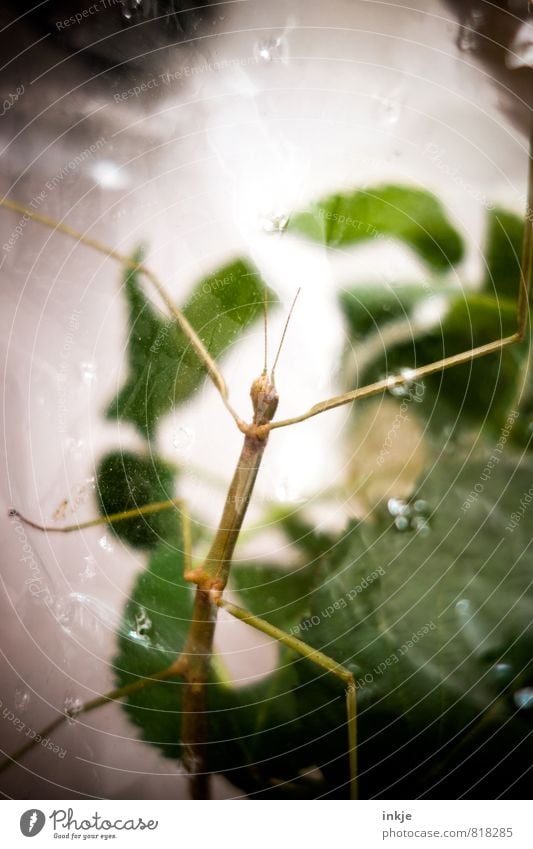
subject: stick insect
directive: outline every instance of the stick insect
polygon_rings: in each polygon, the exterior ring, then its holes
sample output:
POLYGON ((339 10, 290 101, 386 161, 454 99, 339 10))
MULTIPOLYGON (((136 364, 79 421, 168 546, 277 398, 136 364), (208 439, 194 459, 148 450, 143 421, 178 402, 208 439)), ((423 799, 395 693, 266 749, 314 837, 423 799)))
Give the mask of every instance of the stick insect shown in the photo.
MULTIPOLYGON (((220 608, 312 662, 344 684, 346 703, 346 740, 349 763, 349 796, 355 800, 358 794, 356 681, 351 670, 301 640, 231 602, 225 596, 234 552, 252 495, 258 471, 269 440, 274 431, 297 424, 334 408, 376 395, 405 384, 494 353, 524 340, 528 323, 533 255, 533 133, 530 142, 527 205, 521 258, 516 331, 510 335, 397 375, 393 375, 320 402, 301 414, 281 420, 275 419, 279 399, 275 379, 275 372, 294 302, 291 307, 272 369, 267 366, 267 309, 265 292, 265 348, 263 369, 251 386, 252 418, 248 422, 238 414, 231 404, 225 380, 217 364, 186 317, 175 305, 160 280, 144 262, 139 263, 92 238, 10 199, 0 200, 2 206, 66 235, 81 244, 115 260, 124 268, 130 268, 144 275, 184 333, 238 429, 244 437, 242 448, 228 491, 219 525, 207 555, 201 564, 193 564, 190 524, 186 509, 180 498, 161 501, 66 527, 46 527, 23 517, 15 510, 10 513, 39 531, 67 533, 103 523, 113 524, 130 518, 170 509, 178 510, 182 524, 185 559, 184 579, 195 586, 193 611, 183 651, 168 666, 83 704, 79 712, 85 713, 112 701, 120 700, 172 678, 179 678, 185 683, 180 730, 184 764, 189 774, 191 798, 208 798, 210 793, 206 748, 210 736, 206 697, 218 608, 220 608)), ((5 761, 1 769, 19 760, 34 745, 31 740, 5 761)), ((42 736, 49 736, 69 715, 68 710, 43 730, 42 736)))

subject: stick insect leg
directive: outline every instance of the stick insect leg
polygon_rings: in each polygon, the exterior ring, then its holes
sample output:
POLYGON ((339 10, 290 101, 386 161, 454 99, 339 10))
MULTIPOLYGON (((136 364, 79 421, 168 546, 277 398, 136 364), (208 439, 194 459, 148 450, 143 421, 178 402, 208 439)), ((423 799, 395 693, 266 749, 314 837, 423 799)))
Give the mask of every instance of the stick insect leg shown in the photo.
POLYGON ((93 527, 104 524, 110 524, 144 515, 149 515, 172 508, 182 508, 183 504, 181 498, 175 498, 149 504, 108 515, 98 517, 88 521, 65 526, 48 526, 39 524, 25 517, 14 508, 9 511, 10 518, 17 518, 25 524, 38 530, 46 532, 68 533, 93 527))
POLYGON ((129 257, 95 239, 88 236, 61 222, 35 211, 7 198, 0 198, 0 205, 64 234, 108 257, 112 258, 127 268, 140 272, 147 278, 179 325, 221 396, 226 407, 240 428, 242 421, 229 402, 228 391, 224 378, 217 365, 200 338, 184 314, 173 302, 161 281, 146 265, 137 263, 129 257))
POLYGON ((164 669, 119 688, 114 689, 85 703, 74 711, 67 710, 44 728, 33 738, 9 756, 0 762, 0 772, 4 771, 12 765, 17 762, 41 740, 48 736, 61 726, 66 720, 89 712, 106 704, 111 701, 117 701, 153 686, 172 677, 182 677, 186 669, 186 659, 181 654, 172 664, 164 669))
MULTIPOLYGON (((70 718, 92 711, 112 701, 118 701, 173 677, 185 677, 188 665, 187 657, 181 653, 169 666, 148 676, 141 677, 136 681, 113 690, 86 702, 75 711, 67 710, 41 730, 41 732, 9 756, 0 762, 0 773, 4 771, 17 762, 41 740, 51 734, 70 718)), ((137 510, 132 510, 95 520, 91 522, 66 528, 45 528, 29 521, 32 527, 43 530, 53 530, 67 532, 85 527, 90 527, 97 524, 130 518, 141 513, 152 513, 159 509, 180 505, 182 526, 184 559, 184 567, 189 569, 191 558, 191 528, 190 519, 179 499, 151 504, 137 510)))
POLYGON ((350 798, 356 800, 358 795, 357 760, 357 715, 356 686, 354 676, 350 671, 321 652, 311 647, 298 638, 288 634, 265 620, 252 614, 240 607, 220 597, 215 599, 215 603, 233 616, 265 634, 274 638, 283 644, 343 681, 346 686, 346 700, 348 735, 350 776, 350 798))
POLYGON ((357 400, 370 397, 392 388, 401 386, 407 383, 502 350, 507 347, 524 340, 528 322, 533 270, 533 126, 530 138, 528 174, 528 185, 523 238, 520 267, 520 276, 517 311, 517 329, 513 334, 418 368, 410 369, 403 374, 394 375, 344 394, 326 400, 315 405, 301 415, 270 423, 269 429, 275 429, 298 423, 326 411, 357 400))

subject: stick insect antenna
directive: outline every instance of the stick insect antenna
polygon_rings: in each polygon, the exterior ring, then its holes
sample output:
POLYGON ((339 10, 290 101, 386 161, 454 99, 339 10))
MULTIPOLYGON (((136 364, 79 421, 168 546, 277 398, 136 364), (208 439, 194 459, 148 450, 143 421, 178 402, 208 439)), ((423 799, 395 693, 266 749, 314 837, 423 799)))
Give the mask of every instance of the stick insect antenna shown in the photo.
POLYGON ((290 308, 281 338, 272 369, 271 376, 271 381, 274 385, 275 371, 279 358, 285 338, 290 320, 298 297, 301 290, 301 286, 297 291, 290 308))
POLYGON ((265 284, 264 291, 263 311, 264 313, 264 365, 263 374, 267 375, 268 345, 268 290, 265 284))

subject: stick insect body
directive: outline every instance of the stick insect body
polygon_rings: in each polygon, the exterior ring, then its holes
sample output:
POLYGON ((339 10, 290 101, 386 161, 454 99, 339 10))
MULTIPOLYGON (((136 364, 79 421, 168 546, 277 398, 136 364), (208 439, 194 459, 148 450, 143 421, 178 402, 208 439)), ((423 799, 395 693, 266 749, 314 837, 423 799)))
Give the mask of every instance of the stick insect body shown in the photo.
MULTIPOLYGON (((279 641, 343 682, 346 693, 347 723, 347 747, 350 769, 350 796, 357 799, 357 750, 356 685, 351 671, 302 641, 225 599, 224 593, 229 577, 233 554, 248 507, 263 454, 273 430, 298 423, 333 408, 375 395, 418 379, 499 351, 524 339, 528 322, 530 289, 533 265, 533 139, 532 135, 529 159, 528 194, 520 272, 516 331, 511 335, 472 349, 379 381, 318 403, 302 414, 275 421, 278 399, 274 376, 279 350, 270 377, 266 369, 266 333, 264 370, 251 386, 253 417, 249 424, 230 405, 225 379, 194 329, 172 301, 163 285, 150 269, 90 237, 8 199, 0 199, 0 205, 74 238, 82 244, 116 260, 124 267, 138 270, 146 276, 182 329, 229 412, 244 437, 244 442, 228 492, 219 526, 207 556, 200 566, 192 565, 189 520, 180 498, 159 502, 67 527, 44 527, 28 519, 20 518, 33 528, 49 532, 69 532, 103 523, 110 524, 136 516, 174 508, 181 512, 185 557, 184 579, 196 585, 192 616, 183 651, 168 667, 85 703, 77 713, 87 712, 110 701, 126 698, 134 693, 174 677, 180 677, 186 684, 182 707, 181 734, 184 761, 189 773, 192 798, 209 797, 209 775, 206 754, 209 732, 206 691, 212 655, 217 611, 221 607, 231 615, 279 641)), ((34 744, 30 741, 1 764, 1 769, 20 759, 34 744)), ((48 736, 68 715, 68 710, 41 732, 48 736)))

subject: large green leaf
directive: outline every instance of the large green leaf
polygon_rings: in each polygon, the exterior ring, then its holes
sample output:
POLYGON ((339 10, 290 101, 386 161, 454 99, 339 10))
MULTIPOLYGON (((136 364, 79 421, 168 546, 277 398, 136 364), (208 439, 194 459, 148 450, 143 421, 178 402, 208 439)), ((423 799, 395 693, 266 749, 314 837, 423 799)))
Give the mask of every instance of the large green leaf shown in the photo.
MULTIPOLYGON (((126 383, 107 410, 108 418, 121 418, 132 422, 144 436, 151 437, 161 417, 174 406, 188 399, 200 385, 205 376, 205 372, 189 342, 175 321, 161 317, 146 297, 140 284, 138 271, 129 269, 126 274, 124 283, 129 309, 128 353, 129 373, 126 383)), ((244 259, 237 259, 199 282, 183 307, 183 312, 202 340, 213 357, 219 358, 262 312, 264 284, 255 268, 244 259)), ((139 252, 134 259, 139 262, 143 256, 139 252)))
POLYGON ((385 185, 347 193, 331 195, 290 218, 289 230, 330 246, 346 246, 358 244, 373 239, 382 239, 388 236, 405 243, 417 253, 421 259, 436 271, 444 271, 458 263, 463 257, 464 249, 462 238, 449 221, 444 208, 434 195, 426 191, 398 185, 385 185))

